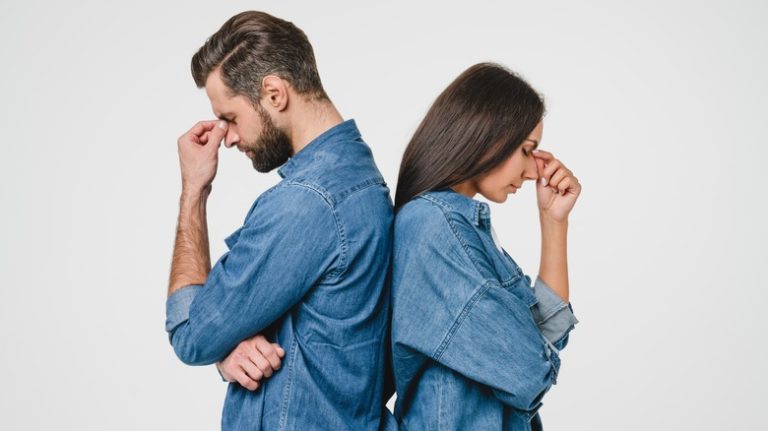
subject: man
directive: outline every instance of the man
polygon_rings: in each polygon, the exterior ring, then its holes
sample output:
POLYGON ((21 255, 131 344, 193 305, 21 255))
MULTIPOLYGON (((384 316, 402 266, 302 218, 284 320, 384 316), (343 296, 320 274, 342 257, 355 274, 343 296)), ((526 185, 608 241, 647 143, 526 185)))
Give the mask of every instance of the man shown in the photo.
POLYGON ((198 88, 205 88, 218 121, 201 121, 177 140, 182 177, 182 192, 168 297, 166 328, 177 356, 188 365, 219 364, 222 376, 230 381, 222 416, 222 429, 275 430, 375 430, 391 423, 382 399, 389 303, 385 282, 391 245, 392 205, 388 189, 353 120, 344 121, 322 88, 311 46, 304 33, 292 23, 253 10, 231 17, 192 57, 192 72, 198 88), (216 173, 218 148, 222 139, 226 148, 238 147, 261 173, 277 168, 282 180, 258 197, 246 216, 244 225, 224 240, 229 249, 211 269, 206 222, 206 202, 216 173))

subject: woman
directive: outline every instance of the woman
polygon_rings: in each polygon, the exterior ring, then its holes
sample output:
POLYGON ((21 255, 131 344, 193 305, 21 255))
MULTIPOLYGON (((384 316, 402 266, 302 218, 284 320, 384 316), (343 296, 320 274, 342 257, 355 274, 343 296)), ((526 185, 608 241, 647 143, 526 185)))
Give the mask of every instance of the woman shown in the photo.
POLYGON ((538 413, 542 397, 554 383, 559 367, 559 351, 567 344, 568 334, 577 321, 568 302, 566 247, 568 216, 581 190, 579 182, 565 166, 548 152, 536 150, 542 135, 544 108, 543 100, 526 82, 499 65, 483 63, 467 69, 437 98, 407 146, 400 169, 395 202, 396 217, 392 274, 393 318, 392 326, 393 362, 397 395, 395 414, 402 430, 519 430, 542 429, 538 413), (528 180, 535 181, 542 239, 540 271, 533 285, 512 258, 499 246, 490 222, 490 206, 473 198, 478 194, 493 202, 502 203, 528 180))

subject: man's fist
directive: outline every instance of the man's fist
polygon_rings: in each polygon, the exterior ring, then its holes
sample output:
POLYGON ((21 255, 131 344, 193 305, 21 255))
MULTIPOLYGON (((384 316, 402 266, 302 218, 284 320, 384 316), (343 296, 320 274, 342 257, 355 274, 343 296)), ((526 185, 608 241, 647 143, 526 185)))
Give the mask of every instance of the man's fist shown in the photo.
POLYGON ((281 360, 285 355, 284 351, 279 345, 269 342, 263 335, 258 335, 241 342, 224 360, 215 364, 225 381, 237 382, 242 386, 252 391, 256 390, 259 386, 259 381, 263 378, 268 378, 281 367, 281 360))
POLYGON ((179 155, 183 189, 194 192, 201 191, 210 186, 216 174, 218 161, 218 149, 227 131, 228 125, 227 121, 201 121, 178 139, 178 151, 179 155))

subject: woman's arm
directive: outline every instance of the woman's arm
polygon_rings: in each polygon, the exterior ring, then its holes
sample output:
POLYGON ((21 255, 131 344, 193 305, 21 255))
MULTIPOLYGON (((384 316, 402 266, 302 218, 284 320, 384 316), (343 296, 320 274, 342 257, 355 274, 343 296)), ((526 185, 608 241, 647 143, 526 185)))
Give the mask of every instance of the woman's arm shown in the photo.
POLYGON ((569 288, 567 264, 567 245, 568 217, 581 191, 581 185, 571 171, 550 153, 536 149, 533 153, 536 161, 539 178, 537 182, 537 198, 539 210, 542 242, 539 277, 567 303, 569 299, 569 288))
POLYGON ((567 239, 568 223, 567 219, 563 221, 557 221, 549 219, 546 215, 540 213, 541 236, 542 240, 539 276, 551 289, 561 297, 564 302, 569 303, 569 289, 567 259, 567 239))

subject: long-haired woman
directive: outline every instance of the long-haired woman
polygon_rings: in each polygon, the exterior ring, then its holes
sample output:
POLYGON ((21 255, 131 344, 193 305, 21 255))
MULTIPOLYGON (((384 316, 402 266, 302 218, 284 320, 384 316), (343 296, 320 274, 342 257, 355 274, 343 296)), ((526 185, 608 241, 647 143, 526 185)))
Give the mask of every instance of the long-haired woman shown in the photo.
POLYGON ((570 305, 566 255, 568 216, 582 188, 573 173, 549 152, 538 150, 543 130, 544 102, 537 92, 516 74, 497 64, 481 63, 468 68, 438 96, 406 148, 400 169, 395 200, 396 213, 392 273, 393 316, 392 327, 393 366, 397 396, 395 415, 402 430, 518 430, 541 429, 538 411, 543 396, 555 382, 560 365, 559 352, 567 344, 568 334, 577 322, 570 305), (535 183, 542 241, 539 274, 533 282, 499 244, 491 224, 489 205, 474 198, 478 194, 493 202, 502 203, 528 181, 535 183))

